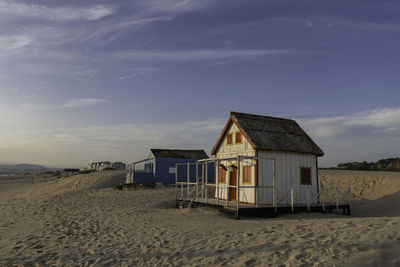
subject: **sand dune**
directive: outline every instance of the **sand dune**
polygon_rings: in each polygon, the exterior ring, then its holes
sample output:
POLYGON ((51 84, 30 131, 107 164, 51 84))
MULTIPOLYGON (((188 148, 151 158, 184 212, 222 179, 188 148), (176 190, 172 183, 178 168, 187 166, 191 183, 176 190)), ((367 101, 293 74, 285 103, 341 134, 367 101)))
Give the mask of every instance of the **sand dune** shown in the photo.
MULTIPOLYGON (((108 171, 83 175, 78 175, 46 183, 20 187, 20 190, 3 190, 0 199, 0 265, 54 265, 58 266, 73 265, 91 266, 106 265, 131 266, 222 265, 247 266, 271 265, 306 266, 400 266, 400 216, 399 212, 400 186, 400 173, 343 171, 320 171, 320 180, 326 185, 338 184, 351 187, 355 198, 353 216, 311 213, 288 215, 272 218, 245 217, 239 221, 212 208, 175 209, 174 189, 160 185, 153 189, 118 191, 113 188, 125 179, 123 172, 108 171)), ((3 188, 8 184, 0 183, 3 188)))

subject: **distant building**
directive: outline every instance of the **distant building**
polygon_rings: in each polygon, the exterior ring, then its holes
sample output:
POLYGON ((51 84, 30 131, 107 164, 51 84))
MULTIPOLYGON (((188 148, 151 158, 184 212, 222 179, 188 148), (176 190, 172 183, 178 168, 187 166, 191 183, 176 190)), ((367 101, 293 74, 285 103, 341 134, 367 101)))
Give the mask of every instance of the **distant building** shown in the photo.
MULTIPOLYGON (((150 152, 147 158, 127 165, 127 171, 126 183, 156 182, 160 182, 170 184, 175 184, 175 171, 176 173, 175 164, 178 163, 195 163, 197 160, 209 158, 204 150, 193 150, 171 149, 150 149, 150 152)), ((193 168, 190 174, 191 177, 195 177, 194 168, 193 168)), ((214 180, 211 175, 212 170, 210 170, 210 180, 214 180)), ((181 170, 183 173, 184 169, 181 170)))
POLYGON ((67 169, 64 169, 62 174, 64 177, 68 177, 72 175, 76 174, 80 172, 80 169, 69 168, 65 168, 67 169))
POLYGON ((121 162, 114 162, 111 164, 111 168, 117 170, 125 170, 126 168, 126 164, 121 162))
POLYGON ((121 170, 125 170, 126 168, 126 164, 121 162, 114 162, 112 163, 108 161, 103 161, 101 162, 93 162, 88 164, 88 170, 102 171, 103 170, 108 169, 121 170))

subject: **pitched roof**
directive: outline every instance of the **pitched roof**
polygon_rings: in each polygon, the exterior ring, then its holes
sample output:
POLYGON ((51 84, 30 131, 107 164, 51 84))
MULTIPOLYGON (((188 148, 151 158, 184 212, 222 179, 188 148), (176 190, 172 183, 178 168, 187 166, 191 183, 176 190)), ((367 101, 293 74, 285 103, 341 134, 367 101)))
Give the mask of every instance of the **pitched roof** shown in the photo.
POLYGON ((159 158, 178 158, 203 159, 208 158, 208 156, 204 150, 191 150, 171 149, 150 149, 150 150, 154 157, 159 158))
POLYGON ((294 120, 265 116, 241 113, 237 112, 230 112, 230 118, 227 123, 211 153, 214 155, 228 128, 231 122, 235 123, 254 148, 262 150, 288 151, 293 152, 310 153, 321 157, 324 153, 294 120))

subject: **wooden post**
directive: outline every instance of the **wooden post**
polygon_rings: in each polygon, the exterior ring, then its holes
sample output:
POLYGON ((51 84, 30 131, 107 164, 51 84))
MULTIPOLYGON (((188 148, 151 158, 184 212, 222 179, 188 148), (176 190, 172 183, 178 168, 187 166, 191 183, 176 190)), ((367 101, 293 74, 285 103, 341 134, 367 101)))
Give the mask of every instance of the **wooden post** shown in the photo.
POLYGON ((273 186, 272 195, 273 199, 272 200, 273 206, 275 209, 275 213, 277 213, 276 194, 275 196, 276 192, 275 183, 275 159, 273 159, 273 163, 272 167, 273 171, 272 188, 273 186))
POLYGON ((339 208, 338 197, 338 191, 337 187, 335 187, 336 195, 336 207, 337 213, 339 208))
POLYGON ((352 206, 351 201, 352 201, 350 198, 349 202, 348 213, 346 214, 350 216, 351 214, 351 204, 352 206))
POLYGON ((226 194, 226 205, 228 208, 229 204, 229 195, 230 191, 229 193, 230 189, 229 185, 230 183, 231 175, 230 172, 228 175, 228 179, 225 179, 226 183, 225 182, 226 194))
POLYGON ((198 201, 198 183, 199 185, 198 178, 198 161, 196 161, 196 166, 195 164, 196 168, 196 171, 195 169, 196 175, 195 173, 196 181, 196 201, 198 201))
MULTIPOLYGON (((183 182, 180 183, 181 191, 181 200, 183 201, 183 182)), ((184 204, 182 201, 183 206, 184 204)))
POLYGON ((325 200, 324 189, 322 185, 321 186, 321 191, 322 203, 322 207, 324 214, 325 212, 325 203, 324 205, 325 200))
POLYGON ((135 167, 135 163, 133 163, 132 177, 132 184, 134 181, 134 177, 135 167))
POLYGON ((177 190, 178 181, 178 177, 177 164, 175 164, 175 197, 177 200, 177 194, 178 194, 177 192, 178 188, 177 190))
MULTIPOLYGON (((204 180, 205 182, 204 177, 204 168, 205 164, 203 161, 202 166, 202 186, 204 186, 204 180)), ((202 197, 204 200, 204 190, 202 190, 202 197)))
POLYGON ((205 189, 205 204, 207 204, 208 190, 208 186, 207 188, 208 182, 208 164, 206 161, 205 170, 205 184, 206 188, 205 189))
POLYGON ((293 196, 294 191, 293 193, 293 189, 292 187, 290 191, 291 195, 291 211, 294 212, 294 194, 293 196))
POLYGON ((237 204, 236 202, 237 216, 238 218, 236 219, 239 219, 240 200, 240 156, 237 156, 237 163, 238 167, 237 174, 237 183, 236 187, 237 191, 237 204))
POLYGON ((187 162, 187 193, 189 197, 190 189, 190 185, 189 187, 190 179, 190 164, 191 163, 187 162))
POLYGON ((352 207, 351 208, 352 204, 352 199, 351 190, 350 187, 348 192, 349 192, 348 196, 349 194, 349 203, 348 214, 346 215, 350 215, 350 211, 352 207))
POLYGON ((307 188, 307 209, 309 213, 310 211, 310 190, 311 189, 307 188))
POLYGON ((220 192, 219 185, 219 161, 217 158, 216 163, 216 182, 217 198, 217 206, 219 206, 219 192, 220 194, 219 190, 220 192))

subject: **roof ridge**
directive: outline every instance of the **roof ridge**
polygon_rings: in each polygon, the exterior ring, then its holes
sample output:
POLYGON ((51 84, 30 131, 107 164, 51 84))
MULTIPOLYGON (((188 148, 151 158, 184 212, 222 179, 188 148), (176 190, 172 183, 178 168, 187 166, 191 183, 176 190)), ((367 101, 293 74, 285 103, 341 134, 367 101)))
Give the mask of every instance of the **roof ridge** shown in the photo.
POLYGON ((295 120, 294 119, 290 119, 278 117, 269 116, 254 114, 238 112, 233 111, 229 111, 229 114, 232 115, 238 114, 239 115, 243 115, 256 117, 263 118, 274 119, 278 120, 291 121, 295 122, 295 120))
MULTIPOLYGON (((280 131, 268 130, 267 132, 270 133, 282 133, 290 135, 299 136, 305 136, 302 134, 294 133, 290 132, 280 131)), ((255 131, 257 131, 266 132, 266 130, 260 129, 254 129, 254 128, 250 130, 255 131)))
POLYGON ((150 148, 150 150, 162 150, 177 151, 204 151, 204 149, 172 149, 156 148, 150 148))

